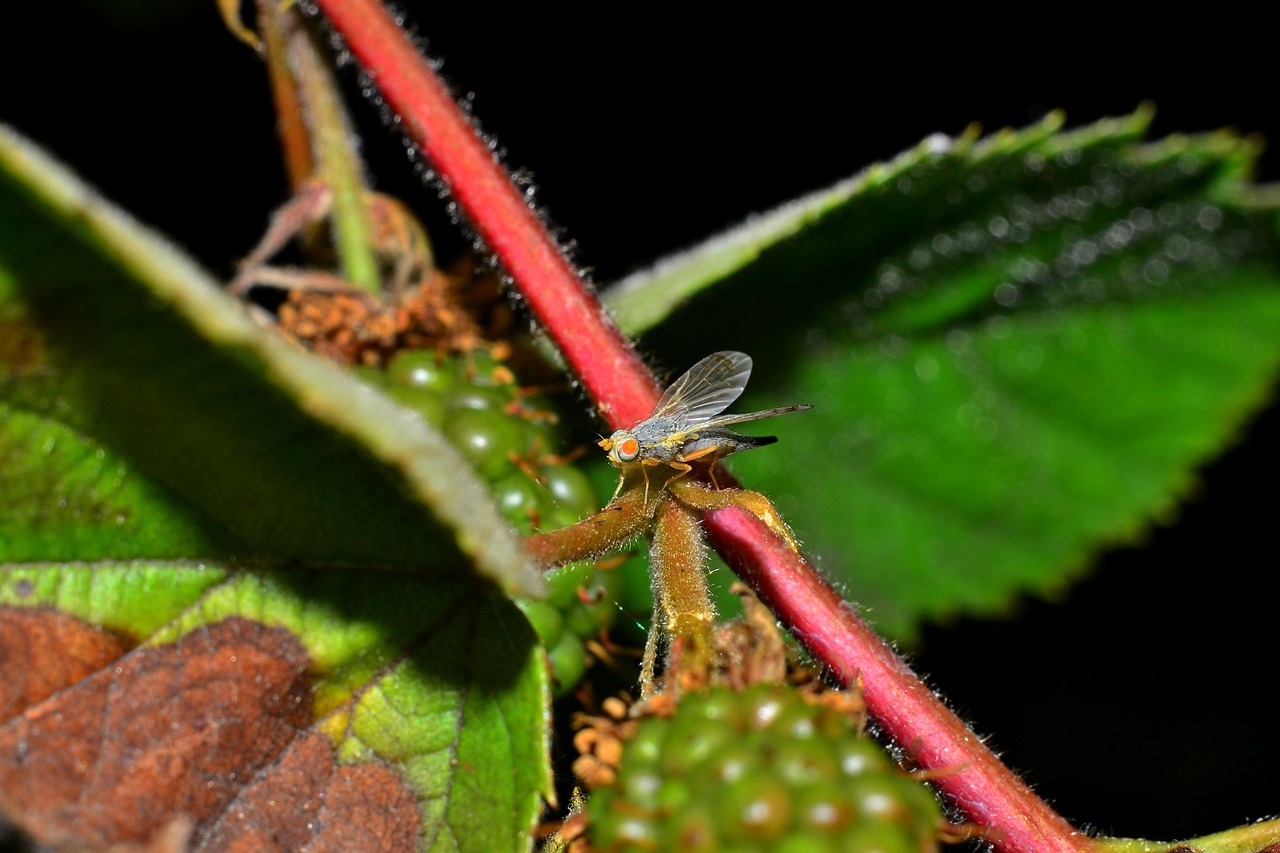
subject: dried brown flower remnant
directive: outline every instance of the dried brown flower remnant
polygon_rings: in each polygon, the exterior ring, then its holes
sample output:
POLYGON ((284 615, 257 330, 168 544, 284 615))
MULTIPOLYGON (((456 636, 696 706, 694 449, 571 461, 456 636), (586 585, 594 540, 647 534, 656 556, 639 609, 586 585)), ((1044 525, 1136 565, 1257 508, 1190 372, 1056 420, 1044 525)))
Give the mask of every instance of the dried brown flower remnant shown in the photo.
POLYGON ((279 311, 279 324, 283 331, 318 353, 345 365, 383 366, 395 353, 408 349, 431 349, 440 352, 468 353, 478 349, 496 350, 495 356, 503 356, 506 348, 492 343, 511 329, 510 312, 498 297, 496 287, 479 274, 450 275, 434 269, 427 278, 397 300, 381 301, 355 290, 327 288, 323 283, 309 282, 300 272, 279 311))

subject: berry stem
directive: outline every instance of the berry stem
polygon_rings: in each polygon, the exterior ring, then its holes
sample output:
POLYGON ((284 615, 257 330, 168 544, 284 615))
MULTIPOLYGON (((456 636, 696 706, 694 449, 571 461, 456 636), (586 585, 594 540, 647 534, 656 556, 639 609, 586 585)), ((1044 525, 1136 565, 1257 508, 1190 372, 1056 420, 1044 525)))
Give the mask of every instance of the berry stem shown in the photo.
POLYGON ((643 489, 633 488, 623 494, 606 509, 570 526, 524 537, 524 546, 537 565, 545 570, 583 559, 594 559, 616 550, 643 533, 652 526, 657 501, 646 501, 643 489))
MULTIPOLYGON (((475 229, 504 266, 606 420, 614 428, 628 428, 649 415, 659 396, 658 383, 574 269, 433 70, 377 0, 315 0, 375 83, 413 141, 422 148, 475 229)), ((801 557, 746 510, 727 508, 706 513, 706 527, 715 546, 813 654, 848 684, 861 681, 873 716, 923 767, 940 769, 938 783, 973 821, 989 828, 994 846, 1005 853, 1084 853, 1094 847, 1034 794, 937 698, 801 557)))

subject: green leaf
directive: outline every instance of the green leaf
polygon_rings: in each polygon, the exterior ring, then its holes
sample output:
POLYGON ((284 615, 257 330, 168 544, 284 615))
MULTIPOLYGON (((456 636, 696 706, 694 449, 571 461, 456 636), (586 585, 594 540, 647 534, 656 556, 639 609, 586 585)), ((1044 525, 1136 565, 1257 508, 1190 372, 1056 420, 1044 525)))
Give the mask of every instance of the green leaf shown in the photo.
POLYGON ((227 532, 154 480, 139 474, 129 462, 49 415, 4 401, 0 403, 0 467, 6 483, 0 494, 0 561, 58 558, 93 560, 108 558, 180 557, 185 555, 228 553, 232 546, 227 532))
POLYGON ((918 619, 1002 609, 1019 591, 1053 591, 1101 545, 1134 539, 1152 518, 1166 517, 1192 484, 1194 467, 1221 449, 1264 396, 1280 362, 1280 294, 1274 204, 1246 184, 1257 146, 1222 134, 1141 144, 1148 113, 1060 134, 1060 117, 1019 133, 933 141, 824 192, 798 201, 627 281, 606 297, 633 332, 670 314, 644 341, 677 367, 718 349, 739 349, 756 356, 756 376, 739 410, 808 402, 816 409, 771 423, 781 444, 733 461, 749 485, 769 493, 823 566, 886 633, 909 638, 918 619))
POLYGON ((0 137, 0 315, 7 334, 0 352, 0 402, 5 411, 0 460, 26 484, 5 496, 7 553, 14 559, 56 560, 138 556, 130 525, 160 525, 150 510, 171 503, 173 531, 148 533, 157 549, 140 555, 152 557, 234 554, 242 556, 411 564, 439 562, 461 549, 479 569, 512 591, 537 596, 542 583, 477 478, 438 432, 336 367, 298 350, 252 321, 245 309, 172 247, 134 223, 12 132, 0 137), (85 516, 95 520, 93 530, 58 536, 85 516))

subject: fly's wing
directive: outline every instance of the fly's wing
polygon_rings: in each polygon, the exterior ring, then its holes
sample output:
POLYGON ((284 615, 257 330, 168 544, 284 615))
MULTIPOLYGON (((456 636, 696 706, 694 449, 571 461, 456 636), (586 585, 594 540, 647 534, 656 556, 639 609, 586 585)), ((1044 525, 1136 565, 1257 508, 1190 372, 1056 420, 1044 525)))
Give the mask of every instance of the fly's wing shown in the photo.
POLYGON ((746 385, 752 369, 752 359, 743 353, 731 351, 721 351, 705 357, 667 388, 650 417, 654 418, 666 416, 678 418, 683 426, 691 426, 703 423, 723 411, 740 396, 746 385))
POLYGON ((708 420, 700 425, 704 430, 718 427, 722 427, 776 416, 793 412, 806 410, 814 408, 810 405, 795 405, 768 409, 756 412, 727 415, 708 420))

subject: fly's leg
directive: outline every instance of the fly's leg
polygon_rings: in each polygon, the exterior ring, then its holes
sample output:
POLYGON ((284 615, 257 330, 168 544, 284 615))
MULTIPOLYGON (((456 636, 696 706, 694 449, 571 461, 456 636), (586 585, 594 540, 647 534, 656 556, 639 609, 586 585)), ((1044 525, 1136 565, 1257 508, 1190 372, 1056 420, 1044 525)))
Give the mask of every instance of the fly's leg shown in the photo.
POLYGON ((717 446, 713 448, 712 457, 708 468, 708 472, 712 481, 713 487, 718 491, 720 488, 715 476, 715 468, 718 463, 719 447, 717 446))
POLYGON ((719 446, 712 445, 685 455, 678 456, 675 462, 670 463, 671 467, 677 469, 678 473, 667 481, 668 485, 686 475, 693 467, 686 463, 699 460, 711 455, 709 471, 714 487, 720 489, 713 473, 718 460, 719 446))
POLYGON ((609 502, 611 504, 617 499, 622 490, 626 477, 625 472, 620 472, 619 482, 609 502))
POLYGON ((685 476, 692 470, 692 466, 682 461, 679 460, 668 463, 669 467, 675 469, 677 473, 668 479, 664 484, 664 488, 677 480, 685 476))
POLYGON ((646 457, 641 460, 641 470, 644 477, 645 486, 643 510, 647 515, 647 503, 650 485, 648 469, 661 464, 658 460, 646 457))
MULTIPOLYGON (((659 461, 647 458, 640 459, 640 470, 643 476, 645 485, 644 498, 642 513, 647 514, 647 505, 649 490, 649 468, 662 464, 659 461)), ((622 491, 627 479, 628 470, 621 470, 618 484, 609 502, 611 504, 616 500, 622 491)))

